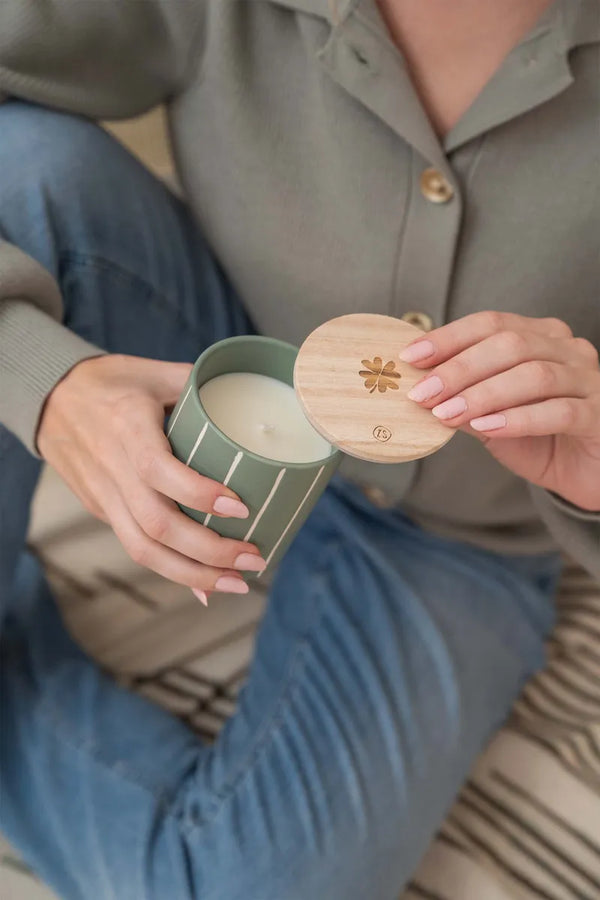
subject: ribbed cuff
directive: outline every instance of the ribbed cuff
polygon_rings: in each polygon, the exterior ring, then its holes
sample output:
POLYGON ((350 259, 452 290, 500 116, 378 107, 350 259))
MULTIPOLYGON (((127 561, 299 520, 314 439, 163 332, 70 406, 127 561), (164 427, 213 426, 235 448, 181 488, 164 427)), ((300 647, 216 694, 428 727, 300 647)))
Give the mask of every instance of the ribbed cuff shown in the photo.
POLYGON ((52 389, 71 368, 83 359, 101 355, 104 351, 73 333, 29 302, 17 299, 0 302, 0 421, 19 438, 34 455, 38 455, 35 440, 39 419, 45 400, 52 389))
POLYGON ((562 550, 578 562, 597 579, 600 580, 600 514, 579 508, 549 491, 537 486, 530 484, 528 486, 534 503, 546 525, 562 550))

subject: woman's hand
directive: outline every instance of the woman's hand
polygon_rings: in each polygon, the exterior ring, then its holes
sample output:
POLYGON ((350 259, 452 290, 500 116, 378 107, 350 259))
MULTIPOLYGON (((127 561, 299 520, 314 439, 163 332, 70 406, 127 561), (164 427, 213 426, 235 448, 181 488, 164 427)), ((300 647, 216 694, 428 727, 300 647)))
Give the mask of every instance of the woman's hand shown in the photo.
POLYGON ((597 350, 588 340, 574 337, 567 323, 551 318, 531 318, 509 313, 483 312, 467 316, 437 329, 411 344, 400 354, 400 358, 418 367, 434 369, 407 394, 451 427, 460 428, 479 438, 496 459, 519 476, 556 493, 585 510, 600 511, 600 374, 597 350))
POLYGON ((44 409, 37 437, 40 454, 60 475, 92 514, 109 523, 132 559, 171 580, 190 587, 202 602, 206 603, 206 592, 213 589, 244 594, 249 588, 235 570, 261 571, 265 564, 254 544, 224 538, 183 514, 174 502, 219 516, 247 518, 249 511, 232 490, 193 471, 175 458, 163 430, 165 412, 175 404, 192 366, 127 356, 111 355, 81 361, 51 392, 44 409))

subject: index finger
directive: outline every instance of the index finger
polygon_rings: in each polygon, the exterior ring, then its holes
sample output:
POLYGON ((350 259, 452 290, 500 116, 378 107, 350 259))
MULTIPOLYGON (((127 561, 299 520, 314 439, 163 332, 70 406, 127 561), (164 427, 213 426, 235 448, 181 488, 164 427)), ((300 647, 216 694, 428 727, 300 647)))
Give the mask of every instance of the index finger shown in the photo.
POLYGON ((399 354, 399 358, 418 367, 428 368, 446 360, 495 333, 509 331, 524 333, 531 332, 555 339, 572 337, 572 332, 567 324, 556 318, 541 318, 527 317, 508 312, 490 311, 482 311, 465 316, 431 331, 427 334, 414 340, 399 354))

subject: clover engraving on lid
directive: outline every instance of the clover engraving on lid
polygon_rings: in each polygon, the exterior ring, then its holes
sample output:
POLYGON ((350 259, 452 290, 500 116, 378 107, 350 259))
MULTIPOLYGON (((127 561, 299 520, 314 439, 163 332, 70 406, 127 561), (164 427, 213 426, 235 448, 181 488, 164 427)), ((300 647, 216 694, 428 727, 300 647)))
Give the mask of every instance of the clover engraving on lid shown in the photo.
POLYGON ((399 372, 395 371, 395 364, 393 360, 389 361, 384 364, 381 357, 375 356, 373 361, 365 359, 361 360, 362 365, 366 368, 359 370, 359 375, 365 379, 364 384, 369 393, 373 393, 376 389, 381 393, 385 393, 387 389, 397 390, 399 386, 394 379, 400 379, 401 376, 399 372))

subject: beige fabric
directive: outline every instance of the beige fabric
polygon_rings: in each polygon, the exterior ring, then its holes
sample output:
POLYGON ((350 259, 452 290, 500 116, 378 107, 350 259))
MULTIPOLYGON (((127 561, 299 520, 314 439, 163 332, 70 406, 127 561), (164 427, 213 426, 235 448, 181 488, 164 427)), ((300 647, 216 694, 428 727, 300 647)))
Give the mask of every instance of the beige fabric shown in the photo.
POLYGON ((167 129, 166 109, 162 106, 154 109, 148 113, 132 120, 120 121, 112 121, 104 123, 106 128, 132 151, 155 174, 164 180, 171 180, 174 174, 174 170, 167 129))

